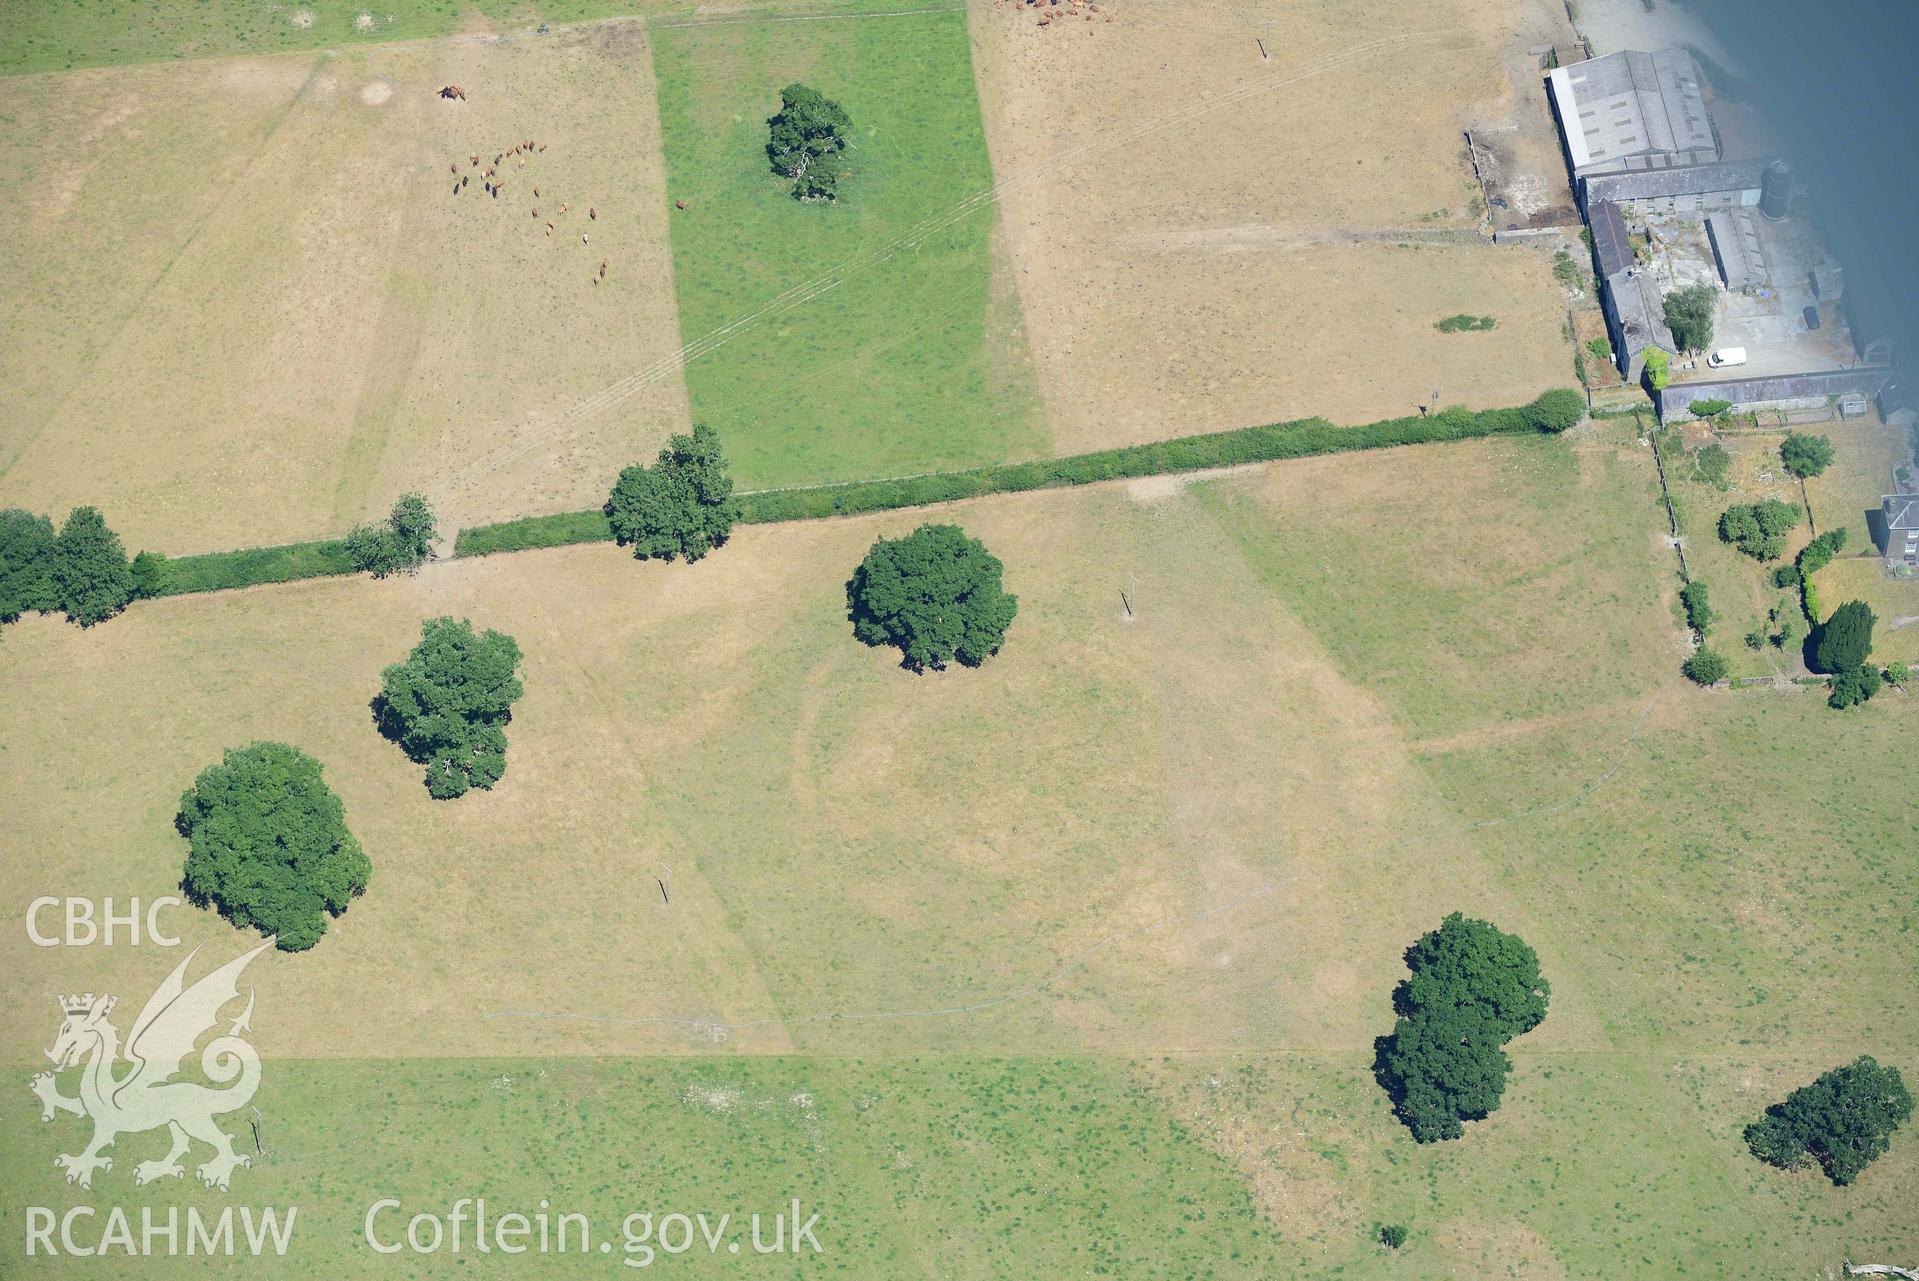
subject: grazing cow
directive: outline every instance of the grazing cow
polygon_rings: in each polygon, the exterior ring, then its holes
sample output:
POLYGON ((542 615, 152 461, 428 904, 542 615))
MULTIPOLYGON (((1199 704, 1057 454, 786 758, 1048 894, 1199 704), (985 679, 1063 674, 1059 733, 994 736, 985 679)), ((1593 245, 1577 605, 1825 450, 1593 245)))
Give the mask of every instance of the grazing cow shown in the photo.
POLYGON ((603 258, 599 265, 598 274, 601 279, 605 278, 607 267, 607 260, 603 258))
POLYGON ((539 189, 536 185, 532 190, 533 195, 537 198, 539 195, 539 189))
POLYGON ((535 208, 532 209, 532 217, 537 220, 539 217, 539 212, 536 206, 535 208))
POLYGON ((569 211, 570 206, 568 203, 563 202, 559 207, 558 213, 562 215, 569 211))
POLYGON ((479 163, 480 158, 477 153, 470 153, 470 161, 472 167, 477 167, 479 163))
POLYGON ((685 211, 686 206, 683 200, 675 200, 675 208, 678 210, 685 211))
POLYGON ((583 245, 588 244, 588 237, 586 233, 582 233, 582 241, 583 245))
POLYGON ((450 171, 457 176, 459 171, 458 172, 457 162, 455 162, 450 165, 450 171))
POLYGON ((552 236, 554 228, 552 223, 550 221, 545 224, 545 233, 549 238, 552 236))
POLYGON ((589 220, 596 220, 597 216, 596 211, 593 207, 589 207, 589 220))

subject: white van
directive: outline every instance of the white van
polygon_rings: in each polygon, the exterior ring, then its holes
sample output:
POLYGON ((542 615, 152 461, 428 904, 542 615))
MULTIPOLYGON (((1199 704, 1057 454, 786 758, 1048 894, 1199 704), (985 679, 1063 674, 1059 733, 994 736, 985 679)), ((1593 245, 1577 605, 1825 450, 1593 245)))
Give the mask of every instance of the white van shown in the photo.
POLYGON ((1742 347, 1728 347, 1712 351, 1708 357, 1708 366, 1715 368, 1721 368, 1744 365, 1747 361, 1747 351, 1742 347))

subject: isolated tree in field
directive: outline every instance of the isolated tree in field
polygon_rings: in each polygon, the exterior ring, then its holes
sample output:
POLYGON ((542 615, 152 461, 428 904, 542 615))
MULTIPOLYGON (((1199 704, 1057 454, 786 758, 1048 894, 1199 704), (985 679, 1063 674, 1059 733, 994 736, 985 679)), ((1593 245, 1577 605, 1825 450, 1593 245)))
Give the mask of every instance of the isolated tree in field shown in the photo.
POLYGON ((1752 1153, 1761 1160, 1784 1169, 1796 1169, 1817 1162, 1835 1185, 1850 1185, 1866 1167, 1886 1151, 1893 1133, 1913 1112, 1913 1100, 1896 1068, 1882 1066, 1868 1055, 1821 1075, 1815 1082, 1792 1092, 1784 1101, 1768 1108, 1764 1117, 1746 1128, 1744 1136, 1752 1153))
POLYGON ((474 787, 489 789, 505 774, 506 726, 511 718, 511 706, 524 690, 517 673, 522 654, 512 637, 493 630, 477 634, 469 622, 440 616, 423 623, 422 637, 405 662, 384 669, 382 690, 374 702, 376 722, 383 733, 401 746, 411 760, 426 766, 425 784, 435 799, 452 799, 474 787))
POLYGON ((1434 931, 1418 939, 1404 955, 1412 976, 1397 987, 1392 1000, 1399 1017, 1391 1034, 1376 1040, 1375 1075, 1418 1142, 1461 1137, 1463 1121, 1483 1118, 1498 1106, 1510 1063, 1502 1049, 1504 1042, 1537 1026, 1544 1019, 1551 990, 1539 970, 1537 954, 1527 943, 1484 922, 1453 913, 1434 931))
POLYGON ((1677 345, 1685 352, 1704 351, 1712 342, 1717 289, 1709 283, 1701 283, 1667 294, 1663 301, 1664 317, 1677 345))
POLYGON ((1729 672, 1729 663, 1723 656, 1713 649, 1701 647, 1682 664, 1681 671, 1688 679, 1701 686, 1710 686, 1725 678, 1729 672))
POLYGON ((1819 630, 1814 649, 1814 658, 1818 670, 1827 673, 1840 673, 1862 666, 1872 649, 1872 634, 1876 616, 1864 601, 1852 601, 1839 606, 1819 630))
POLYGON ((846 170, 843 155, 852 126, 842 107, 805 85, 794 83, 781 90, 782 108, 768 119, 769 137, 765 152, 774 171, 792 181, 792 195, 801 201, 833 200, 846 170))
POLYGON ((1784 553, 1787 533, 1801 521, 1802 513, 1798 506, 1775 499, 1766 499, 1757 503, 1729 508, 1721 517, 1718 528, 1721 539, 1736 546, 1747 554, 1762 561, 1775 559, 1784 553))
POLYGON ((975 667, 998 650, 1017 611, 1017 598, 1002 589, 1003 564, 957 526, 927 524, 903 539, 878 539, 847 585, 849 611, 857 638, 870 645, 894 644, 903 651, 903 665, 912 670, 941 669, 950 659, 975 667))
POLYGON ((604 509, 618 542, 632 546, 636 557, 672 560, 677 555, 693 562, 726 541, 739 513, 717 432, 705 425, 696 425, 691 436, 676 434, 660 452, 654 467, 632 466, 622 471, 604 509))
POLYGON ((89 506, 74 509, 56 539, 52 561, 52 580, 60 606, 70 619, 86 628, 119 613, 134 596, 134 583, 130 565, 120 540, 106 525, 98 509, 89 506))
POLYGON ((385 521, 358 526, 347 536, 348 555, 355 569, 380 578, 394 573, 414 571, 430 557, 436 536, 436 521, 430 506, 420 494, 406 494, 397 501, 385 521))
POLYGON ((1789 432, 1780 449, 1783 468, 1794 476, 1805 478, 1818 476, 1829 466, 1834 457, 1834 446, 1828 437, 1821 435, 1805 435, 1789 432))
POLYGON ((53 566, 56 537, 52 523, 48 518, 17 509, 0 510, 0 623, 10 622, 30 611, 47 612, 59 607, 59 597, 54 585, 53 566))
POLYGON ((370 861, 345 825, 342 803, 321 779, 322 768, 316 760, 283 743, 263 742, 225 752, 223 763, 206 768, 182 798, 175 826, 190 844, 182 885, 199 905, 213 904, 232 924, 274 936, 280 949, 299 952, 312 947, 353 898, 364 891, 370 875, 370 861))

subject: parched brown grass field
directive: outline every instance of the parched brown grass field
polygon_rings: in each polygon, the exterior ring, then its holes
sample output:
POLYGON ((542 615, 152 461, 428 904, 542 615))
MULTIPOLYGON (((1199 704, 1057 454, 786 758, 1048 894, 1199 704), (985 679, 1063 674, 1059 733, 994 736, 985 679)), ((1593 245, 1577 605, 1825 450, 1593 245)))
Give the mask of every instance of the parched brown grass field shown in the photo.
POLYGON ((678 376, 645 384, 614 412, 552 425, 578 402, 679 349, 648 38, 637 20, 526 38, 463 37, 424 43, 114 68, 0 79, 0 214, 11 228, 0 256, 11 284, 0 304, 0 364, 12 408, 0 421, 0 502, 44 510, 96 503, 133 546, 180 553, 337 535, 412 489, 431 493, 448 525, 587 504, 603 496, 613 474, 688 423, 678 376), (501 162, 502 196, 488 197, 482 175, 498 154, 529 138, 547 150, 501 162), (476 88, 464 102, 438 99, 431 89, 461 81, 476 88))

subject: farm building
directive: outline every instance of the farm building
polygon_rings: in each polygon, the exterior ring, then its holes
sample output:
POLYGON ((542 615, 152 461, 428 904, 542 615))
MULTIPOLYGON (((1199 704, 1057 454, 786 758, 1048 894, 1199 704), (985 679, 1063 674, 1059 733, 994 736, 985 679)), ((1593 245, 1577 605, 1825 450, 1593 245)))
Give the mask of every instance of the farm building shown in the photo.
POLYGON ((1882 512, 1886 533, 1885 553, 1888 566, 1897 569, 1919 569, 1919 494, 1900 494, 1883 497, 1882 512))
POLYGON ((1590 175, 1708 164, 1720 159, 1720 145, 1705 106, 1700 74, 1690 52, 1670 47, 1656 52, 1622 51, 1555 69, 1548 77, 1548 87, 1575 181, 1590 175))
POLYGON ((1735 413, 1769 409, 1791 414, 1823 410, 1836 414, 1839 402, 1850 397, 1876 397, 1897 379, 1897 372, 1887 367, 1861 367, 1768 377, 1695 381, 1672 384, 1656 392, 1661 421, 1681 421, 1691 418, 1691 403, 1700 400, 1725 400, 1735 413))
POLYGON ((1736 208, 1710 213, 1705 220, 1705 226, 1722 282, 1727 289, 1737 291, 1764 286, 1768 281, 1765 259, 1757 228, 1753 224, 1751 211, 1736 208))
POLYGON ((1635 216, 1759 206, 1770 159, 1719 162, 1623 173, 1603 173, 1579 180, 1581 201, 1589 209, 1598 202, 1614 202, 1635 216))
POLYGON ((1640 269, 1623 214, 1617 205, 1607 202, 1592 207, 1589 213, 1595 259, 1598 270, 1600 302, 1606 319, 1610 341, 1624 378, 1636 382, 1644 371, 1647 350, 1657 346, 1671 355, 1677 352, 1676 343, 1664 320, 1662 298, 1652 277, 1640 269))

